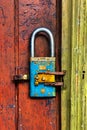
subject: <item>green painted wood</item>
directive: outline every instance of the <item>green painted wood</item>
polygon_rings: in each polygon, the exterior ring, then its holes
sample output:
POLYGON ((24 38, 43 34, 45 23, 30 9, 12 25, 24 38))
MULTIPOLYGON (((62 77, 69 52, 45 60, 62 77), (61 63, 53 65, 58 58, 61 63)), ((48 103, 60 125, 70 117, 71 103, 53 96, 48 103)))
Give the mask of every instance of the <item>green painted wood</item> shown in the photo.
POLYGON ((72 56, 71 61, 72 59, 71 67, 72 65, 71 72, 71 110, 70 119, 71 117, 70 124, 70 130, 82 130, 84 127, 83 120, 82 122, 82 118, 83 112, 84 114, 83 108, 84 100, 83 102, 84 96, 84 91, 83 78, 83 74, 82 74, 84 70, 83 71, 84 67, 84 52, 83 54, 84 50, 84 45, 85 43, 86 45, 86 41, 84 44, 84 31, 85 26, 84 22, 85 14, 84 6, 86 1, 84 0, 76 0, 78 1, 73 0, 72 3, 72 33, 71 38, 72 36, 71 40, 72 38, 71 42, 72 46, 72 56))
POLYGON ((71 38, 71 50, 72 48, 71 55, 71 67, 72 65, 71 70, 71 112, 70 129, 73 130, 77 130, 79 126, 79 117, 81 114, 79 116, 79 101, 80 103, 79 99, 80 100, 79 96, 80 98, 80 85, 79 87, 80 83, 79 70, 79 57, 80 49, 79 51, 80 38, 79 40, 80 36, 80 31, 79 33, 80 29, 79 31, 80 26, 79 7, 78 9, 79 4, 79 0, 76 1, 74 0, 72 2, 72 29, 71 33, 72 31, 71 35, 72 33, 71 38))
POLYGON ((64 89, 62 89, 61 99, 61 117, 62 127, 61 125, 62 130, 87 130, 87 61, 86 63, 87 59, 87 0, 71 0, 73 1, 67 0, 63 0, 62 3, 62 70, 66 70, 67 71, 66 75, 64 79, 64 89), (84 76, 83 73, 83 72, 85 72, 84 76))
POLYGON ((67 72, 66 71, 66 76, 64 78, 64 88, 62 88, 61 95, 61 130, 70 130, 69 126, 70 128, 70 87, 71 83, 70 85, 71 81, 70 82, 71 78, 71 72, 70 74, 71 70, 71 0, 70 1, 68 0, 63 0, 62 3, 62 70, 66 70, 67 72))
POLYGON ((87 130, 87 0, 84 0, 83 7, 83 25, 84 23, 83 30, 83 37, 84 51, 84 60, 83 58, 84 64, 83 69, 85 72, 83 82, 83 91, 82 104, 83 108, 82 106, 82 130, 87 130))

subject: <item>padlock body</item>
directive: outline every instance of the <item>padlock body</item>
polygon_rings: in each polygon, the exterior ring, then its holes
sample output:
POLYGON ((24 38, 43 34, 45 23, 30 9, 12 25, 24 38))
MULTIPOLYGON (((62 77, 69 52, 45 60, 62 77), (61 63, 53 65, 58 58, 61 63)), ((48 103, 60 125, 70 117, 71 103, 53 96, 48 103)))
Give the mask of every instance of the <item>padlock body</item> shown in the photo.
POLYGON ((55 82, 55 76, 53 75, 45 75, 44 72, 55 72, 55 57, 31 57, 30 62, 30 96, 33 97, 54 97, 56 96, 55 87, 51 86, 47 86, 46 87, 45 82, 55 82))

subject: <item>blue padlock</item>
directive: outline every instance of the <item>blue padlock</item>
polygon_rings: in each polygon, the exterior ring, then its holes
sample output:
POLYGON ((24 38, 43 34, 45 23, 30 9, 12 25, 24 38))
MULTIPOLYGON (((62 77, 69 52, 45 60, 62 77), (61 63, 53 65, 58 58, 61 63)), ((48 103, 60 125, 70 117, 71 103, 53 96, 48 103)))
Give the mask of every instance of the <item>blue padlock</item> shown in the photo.
POLYGON ((30 96, 33 97, 54 97, 56 96, 56 92, 55 87, 51 86, 48 86, 44 84, 47 82, 55 82, 55 76, 53 75, 46 75, 45 72, 54 72, 55 70, 55 64, 54 49, 54 39, 52 34, 50 30, 46 28, 42 27, 43 28, 38 28, 32 33, 31 40, 31 51, 30 66, 30 96), (47 35, 48 33, 48 35, 50 39, 51 53, 51 57, 34 57, 34 47, 35 39, 36 35, 40 32, 45 32, 47 35))

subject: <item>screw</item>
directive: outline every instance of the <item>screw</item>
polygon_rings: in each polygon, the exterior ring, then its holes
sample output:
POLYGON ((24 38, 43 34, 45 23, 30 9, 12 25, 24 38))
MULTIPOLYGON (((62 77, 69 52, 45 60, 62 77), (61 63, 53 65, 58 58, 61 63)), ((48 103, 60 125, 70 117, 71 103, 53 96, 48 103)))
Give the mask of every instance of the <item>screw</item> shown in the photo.
POLYGON ((47 79, 44 77, 42 77, 42 81, 45 81, 47 79))
POLYGON ((41 89, 41 93, 44 94, 45 93, 45 89, 41 89))

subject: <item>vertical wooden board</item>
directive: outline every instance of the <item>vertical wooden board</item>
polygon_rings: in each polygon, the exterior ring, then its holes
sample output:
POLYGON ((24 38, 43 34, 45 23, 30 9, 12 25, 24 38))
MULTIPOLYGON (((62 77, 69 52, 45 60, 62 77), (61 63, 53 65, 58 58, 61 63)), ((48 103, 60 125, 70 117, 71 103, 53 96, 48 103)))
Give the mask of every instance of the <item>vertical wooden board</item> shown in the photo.
POLYGON ((78 107, 79 91, 78 85, 79 77, 79 68, 78 70, 79 63, 78 59, 79 53, 78 54, 79 50, 79 44, 78 46, 79 42, 78 44, 79 38, 78 40, 79 36, 78 38, 79 33, 78 35, 79 22, 77 24, 77 20, 79 21, 78 16, 78 12, 79 14, 78 7, 79 9, 78 4, 79 0, 78 1, 74 1, 74 0, 72 2, 72 37, 71 35, 72 43, 71 41, 72 46, 72 50, 71 54, 72 52, 71 56, 72 54, 71 65, 72 65, 71 72, 71 113, 70 128, 71 130, 75 129, 76 130, 78 129, 78 124, 77 126, 78 120, 78 107))
POLYGON ((87 44, 86 46, 87 40, 87 36, 86 38, 87 34, 87 1, 84 3, 86 3, 85 10, 85 28, 84 26, 85 30, 85 38, 84 36, 85 42, 85 63, 86 61, 85 68, 86 75, 85 78, 85 109, 84 113, 85 117, 84 120, 86 120, 84 127, 86 130, 87 128, 87 60, 86 62, 87 56, 87 44), (86 111, 86 115, 85 113, 86 111))
POLYGON ((83 74, 84 62, 83 58, 84 54, 83 56, 84 49, 83 51, 84 43, 84 7, 83 9, 85 1, 79 1, 81 0, 75 1, 73 0, 72 5, 72 63, 71 80, 71 119, 70 123, 71 127, 70 125, 71 130, 75 129, 76 130, 84 129, 83 126, 82 121, 83 105, 82 106, 83 102, 83 95, 84 97, 83 88, 83 76, 82 72, 83 74))
POLYGON ((79 39, 78 35, 79 35, 78 33, 79 23, 77 25, 77 19, 79 22, 78 16, 79 15, 78 12, 79 14, 78 8, 78 4, 79 0, 77 1, 73 1, 72 4, 72 61, 71 65, 72 63, 71 78, 71 119, 70 123, 71 121, 71 127, 70 125, 71 130, 75 129, 76 130, 77 130, 79 125, 77 125, 79 117, 78 116, 78 107, 79 91, 79 87, 78 89, 79 84, 78 83, 80 79, 79 78, 79 67, 78 69, 79 65, 79 58, 78 60, 79 56, 79 52, 78 54, 79 50, 79 44, 78 46, 79 39))
POLYGON ((77 126, 79 126, 78 129, 79 130, 79 129, 84 130, 85 126, 85 118, 84 120, 85 116, 85 113, 84 115, 85 111, 85 91, 84 87, 85 89, 84 82, 84 74, 83 74, 85 70, 84 69, 84 62, 85 64, 84 57, 84 47, 86 43, 85 40, 85 33, 86 23, 85 25, 86 19, 85 21, 86 17, 86 11, 85 13, 86 9, 85 11, 86 7, 86 0, 82 0, 84 1, 79 1, 80 6, 79 4, 80 10, 79 8, 80 16, 80 23, 79 21, 80 24, 79 31, 80 29, 79 33, 80 31, 79 40, 79 48, 80 52, 79 57, 79 78, 80 76, 79 83, 79 91, 80 89, 79 94, 79 109, 78 114, 79 116, 78 117, 79 121, 77 126))
POLYGON ((84 23, 83 31, 84 29, 83 33, 84 37, 83 38, 84 52, 84 61, 83 59, 84 63, 83 61, 84 65, 83 71, 86 72, 84 74, 84 78, 82 84, 83 82, 83 91, 82 95, 83 93, 82 102, 82 107, 83 105, 82 112, 82 130, 86 130, 87 128, 87 1, 85 0, 84 0, 83 7, 83 25, 84 23))
MULTIPOLYGON (((39 0, 34 1, 30 0, 31 1, 25 0, 19 0, 19 65, 21 68, 19 71, 19 73, 25 74, 23 73, 29 73, 28 71, 29 65, 29 61, 30 53, 29 55, 30 49, 29 43, 30 41, 30 36, 32 32, 35 28, 44 26, 45 27, 49 28, 52 32, 55 38, 56 47, 58 50, 58 38, 56 35, 56 2, 60 2, 55 0, 51 1, 39 0)), ((60 97, 60 93, 58 92, 57 91, 57 96, 56 98, 48 99, 31 99, 29 96, 29 83, 21 83, 19 86, 19 91, 18 98, 19 108, 18 113, 19 111, 18 124, 18 129, 24 129, 24 130, 28 129, 37 130, 37 129, 44 130, 53 130, 60 129, 60 125, 59 127, 60 121, 60 115, 59 117, 60 109, 60 100, 59 102, 60 97)), ((35 47, 36 45, 35 50, 39 49, 36 51, 36 55, 39 56, 49 55, 48 51, 49 45, 47 44, 47 40, 42 36, 41 36, 36 39, 35 47), (45 50, 45 54, 44 52, 43 50, 45 50), (44 45, 43 43, 44 41, 44 45)), ((56 50, 56 56, 58 55, 58 51, 56 50)), ((57 60, 57 66, 59 64, 57 60)), ((58 67, 56 67, 57 68, 58 70, 58 67)))
POLYGON ((5 0, 0 0, 0 130, 14 130, 16 129, 15 124, 15 92, 15 86, 12 81, 12 77, 14 73, 14 41, 14 1, 12 0, 7 1, 5 0))
POLYGON ((86 4, 85 7, 85 27, 84 25, 85 32, 84 36, 85 46, 84 45, 85 52, 85 56, 84 54, 85 58, 84 56, 85 64, 85 82, 83 83, 85 83, 84 87, 85 85, 84 94, 84 105, 83 103, 84 107, 84 114, 83 112, 84 122, 85 122, 84 125, 84 129, 87 129, 87 59, 86 61, 87 57, 87 1, 84 3, 86 4))
POLYGON ((67 72, 69 72, 66 74, 65 81, 64 79, 66 89, 63 89, 62 94, 61 102, 62 106, 61 108, 62 118, 62 130, 68 130, 66 129, 73 130, 86 130, 87 128, 87 73, 86 75, 87 61, 87 38, 87 1, 85 0, 71 0, 73 1, 65 0, 67 1, 62 1, 62 48, 63 46, 62 50, 66 49, 66 45, 70 47, 68 52, 64 53, 64 50, 62 53, 62 69, 66 68, 67 72), (70 83, 70 87, 68 89, 67 87, 68 83, 70 83), (69 13, 68 9, 69 11, 68 4, 71 10, 69 13), (70 62, 69 56, 70 54, 71 60, 70 62), (67 65, 67 59, 69 59, 68 63, 67 65), (72 64, 69 67, 68 64, 72 64), (66 42, 67 39, 67 45, 65 44, 66 42), (68 77, 68 75, 69 73, 70 77, 68 77), (67 108, 70 106, 70 109, 67 108), (69 20, 71 21, 69 24, 69 20), (67 70, 67 68, 70 69, 68 70, 67 70), (72 26, 71 27, 71 28, 68 27, 72 26), (68 101, 69 99, 70 103, 68 101), (69 122, 68 124, 66 123, 69 122), (70 16, 69 14, 70 12, 70 16), (70 117, 70 121, 69 119, 70 117))
POLYGON ((61 130, 70 130, 70 98, 71 82, 71 24, 72 26, 71 17, 71 0, 62 0, 62 46, 61 51, 62 49, 61 56, 61 60, 62 58, 61 62, 62 70, 66 70, 66 74, 64 78, 64 86, 61 90, 61 130))

